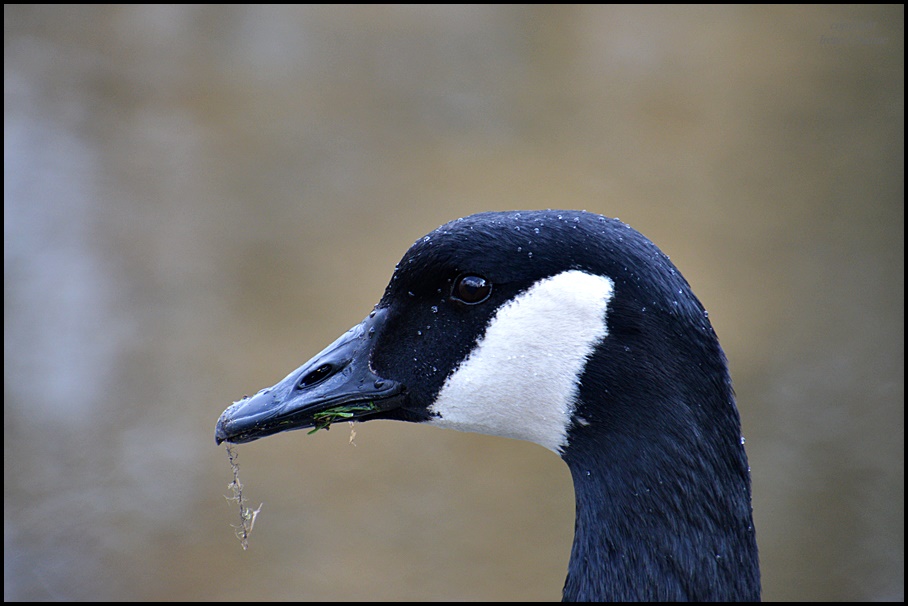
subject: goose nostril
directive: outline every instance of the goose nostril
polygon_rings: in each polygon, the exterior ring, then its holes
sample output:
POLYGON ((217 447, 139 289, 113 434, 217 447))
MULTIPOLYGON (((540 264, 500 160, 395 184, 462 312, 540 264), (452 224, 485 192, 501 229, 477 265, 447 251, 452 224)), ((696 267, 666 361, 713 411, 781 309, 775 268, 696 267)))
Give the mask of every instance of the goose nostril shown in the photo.
POLYGON ((298 388, 304 388, 315 384, 330 376, 334 371, 333 367, 329 364, 326 364, 319 367, 313 371, 303 376, 297 385, 298 388))

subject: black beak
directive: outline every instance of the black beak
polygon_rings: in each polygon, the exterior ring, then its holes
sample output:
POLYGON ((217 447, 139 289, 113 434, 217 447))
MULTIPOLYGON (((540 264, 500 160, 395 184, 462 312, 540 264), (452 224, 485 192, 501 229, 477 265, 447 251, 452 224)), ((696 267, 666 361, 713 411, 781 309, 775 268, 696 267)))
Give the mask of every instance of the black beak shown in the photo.
POLYGON ((225 410, 217 422, 215 436, 217 443, 227 442, 238 443, 248 442, 280 432, 298 429, 327 427, 335 421, 351 420, 378 416, 400 407, 405 399, 405 388, 401 383, 376 376, 369 365, 373 338, 384 322, 386 309, 374 310, 362 323, 348 331, 324 350, 273 387, 261 391, 251 397, 245 397, 225 410))

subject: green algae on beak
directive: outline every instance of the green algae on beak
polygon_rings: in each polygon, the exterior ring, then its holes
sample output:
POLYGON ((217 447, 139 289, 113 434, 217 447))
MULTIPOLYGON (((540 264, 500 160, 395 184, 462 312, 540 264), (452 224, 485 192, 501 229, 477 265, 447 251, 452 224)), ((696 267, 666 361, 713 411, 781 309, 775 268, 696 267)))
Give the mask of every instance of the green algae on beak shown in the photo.
POLYGON ((335 422, 352 418, 359 415, 377 411, 378 407, 372 402, 364 402, 337 406, 312 414, 314 425, 313 429, 307 433, 309 435, 313 434, 322 429, 328 430, 330 425, 335 422))

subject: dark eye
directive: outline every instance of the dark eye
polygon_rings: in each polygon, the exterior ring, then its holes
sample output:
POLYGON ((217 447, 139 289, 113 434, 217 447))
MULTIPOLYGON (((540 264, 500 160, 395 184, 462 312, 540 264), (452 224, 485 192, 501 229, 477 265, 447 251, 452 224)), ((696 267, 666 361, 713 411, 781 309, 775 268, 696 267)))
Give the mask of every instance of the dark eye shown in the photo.
POLYGON ((465 274, 457 278, 454 283, 452 289, 451 297, 456 300, 471 305, 480 303, 484 301, 490 296, 492 288, 492 284, 482 277, 477 275, 469 274, 465 274))

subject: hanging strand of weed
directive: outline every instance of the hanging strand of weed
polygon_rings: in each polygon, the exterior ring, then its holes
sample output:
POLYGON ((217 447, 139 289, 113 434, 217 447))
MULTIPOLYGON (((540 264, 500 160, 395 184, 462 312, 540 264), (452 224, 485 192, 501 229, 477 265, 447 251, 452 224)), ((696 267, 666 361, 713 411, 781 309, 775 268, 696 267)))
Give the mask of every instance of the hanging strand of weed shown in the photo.
POLYGON ((245 551, 248 547, 248 535, 252 530, 256 518, 261 510, 263 503, 255 510, 246 507, 246 502, 242 492, 243 486, 239 479, 239 466, 237 462, 238 456, 235 449, 231 444, 227 444, 227 451, 229 460, 233 474, 233 480, 228 486, 232 493, 232 497, 226 497, 228 501, 235 501, 238 503, 240 515, 240 524, 231 526, 235 529, 235 533, 245 551))

